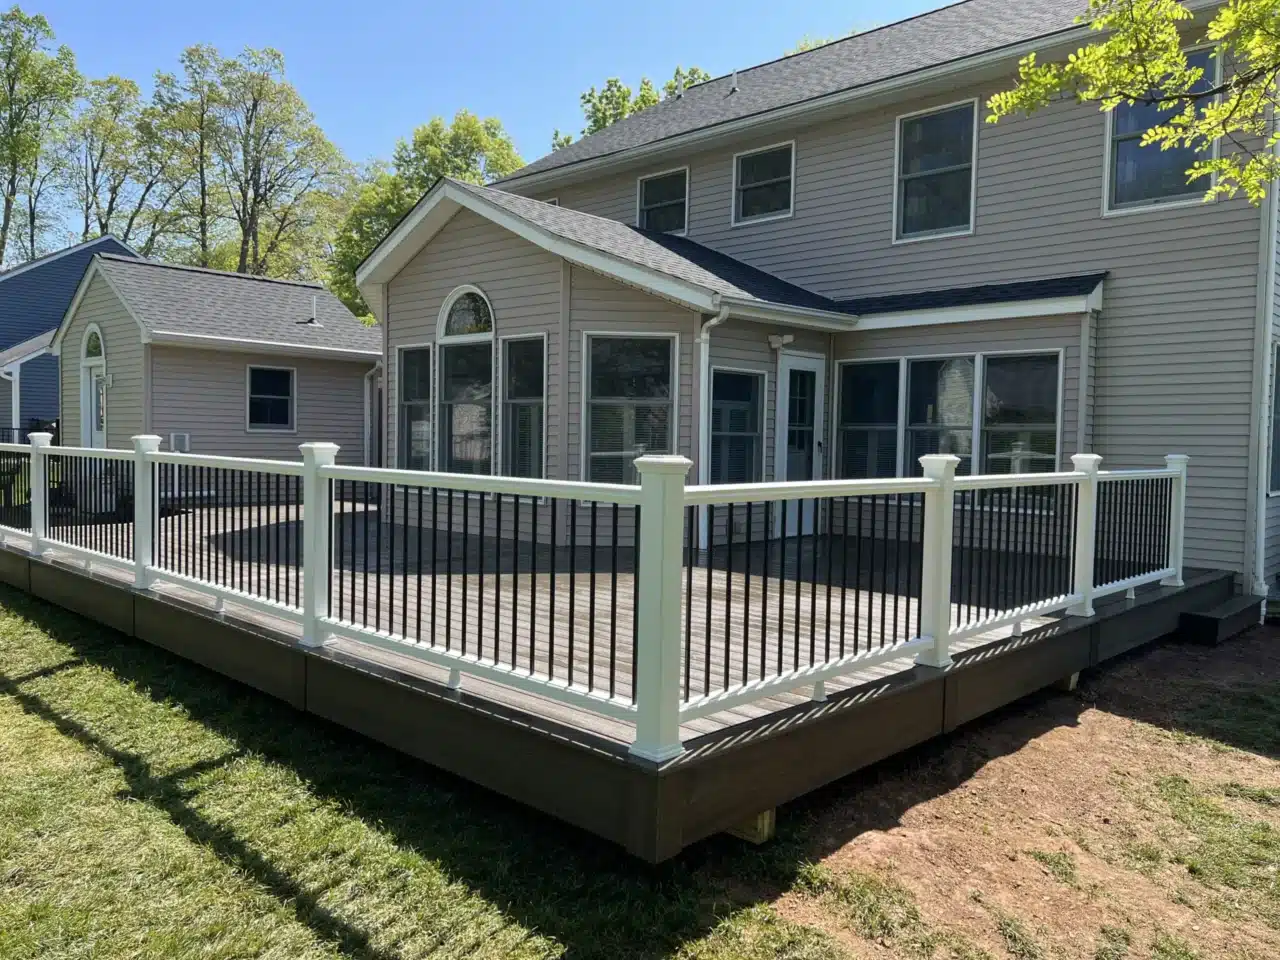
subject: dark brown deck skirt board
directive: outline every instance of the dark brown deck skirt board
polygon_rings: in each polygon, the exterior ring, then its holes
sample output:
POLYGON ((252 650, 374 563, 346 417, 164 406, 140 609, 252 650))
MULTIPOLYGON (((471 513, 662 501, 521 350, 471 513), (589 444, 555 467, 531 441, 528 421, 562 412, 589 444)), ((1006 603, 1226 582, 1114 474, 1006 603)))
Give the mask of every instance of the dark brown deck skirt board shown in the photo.
POLYGON ((1092 618, 1068 618, 1029 634, 966 651, 948 671, 918 667, 843 691, 822 703, 805 703, 688 742, 686 754, 660 766, 633 759, 619 745, 547 719, 331 650, 310 650, 285 637, 209 610, 4 547, 0 549, 0 580, 29 588, 33 594, 154 644, 614 842, 647 861, 662 861, 702 838, 922 742, 1075 672, 1175 630, 1182 611, 1211 609, 1232 594, 1232 573, 1188 572, 1186 587, 1145 591, 1135 602, 1110 597, 1092 618))

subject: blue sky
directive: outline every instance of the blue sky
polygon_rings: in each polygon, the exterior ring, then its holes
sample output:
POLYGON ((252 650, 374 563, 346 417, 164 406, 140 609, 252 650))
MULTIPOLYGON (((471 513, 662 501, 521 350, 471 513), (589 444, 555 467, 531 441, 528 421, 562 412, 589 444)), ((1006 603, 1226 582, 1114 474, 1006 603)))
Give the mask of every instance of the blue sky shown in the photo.
POLYGON ((942 5, 942 0, 809 0, 802 4, 741 0, 651 0, 642 4, 497 2, 493 0, 382 0, 336 3, 325 0, 226 0, 213 6, 184 0, 103 3, 99 0, 20 0, 25 10, 44 13, 61 41, 73 47, 82 72, 92 77, 115 73, 134 78, 148 90, 156 68, 175 69, 178 53, 189 44, 207 41, 228 54, 247 46, 274 46, 285 54, 288 72, 329 136, 355 161, 388 156, 396 139, 435 115, 452 116, 459 107, 501 118, 527 161, 546 153, 553 128, 580 131, 579 92, 614 75, 635 86, 642 75, 665 81, 676 64, 696 64, 717 75, 779 56, 806 35, 827 36, 886 23, 942 5))

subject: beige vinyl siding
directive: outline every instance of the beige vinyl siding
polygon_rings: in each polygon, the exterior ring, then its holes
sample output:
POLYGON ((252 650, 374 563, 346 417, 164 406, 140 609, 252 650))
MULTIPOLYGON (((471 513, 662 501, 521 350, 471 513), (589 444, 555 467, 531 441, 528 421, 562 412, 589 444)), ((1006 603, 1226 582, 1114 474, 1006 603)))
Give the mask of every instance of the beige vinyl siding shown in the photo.
POLYGON ((152 345, 151 349, 152 431, 160 436, 167 450, 172 432, 189 433, 191 453, 269 459, 300 460, 299 445, 306 442, 331 442, 339 445, 338 462, 360 465, 364 460, 365 375, 373 366, 372 360, 356 362, 152 345), (249 431, 246 426, 247 406, 247 368, 253 366, 295 369, 296 431, 249 431))
MULTIPOLYGON (((1259 211, 1241 199, 1102 217, 1106 118, 1090 105, 1056 104, 1033 116, 979 124, 974 235, 902 244, 891 243, 896 115, 978 96, 981 104, 998 87, 986 84, 813 125, 736 141, 716 150, 651 162, 667 166, 688 163, 690 170, 690 238, 821 293, 839 298, 915 291, 1107 271, 1106 296, 1096 327, 1091 432, 1094 449, 1109 467, 1155 466, 1170 451, 1190 454, 1187 559, 1190 564, 1241 569, 1246 545, 1251 364, 1256 307, 1259 211), (730 225, 732 153, 794 137, 796 142, 795 211, 790 219, 734 227, 730 225)), ((561 205, 627 220, 632 214, 636 169, 581 185, 555 186, 561 205)))
MULTIPOLYGON (((571 478, 585 477, 582 463, 583 385, 583 336, 588 333, 613 334, 637 333, 678 335, 676 453, 696 459, 696 426, 693 411, 696 403, 695 340, 701 320, 696 313, 576 266, 571 269, 570 334, 567 355, 568 360, 569 420, 566 436, 571 478)), ((696 466, 690 470, 689 483, 697 476, 696 466)))
MULTIPOLYGON (((561 364, 560 323, 560 260, 471 212, 460 211, 423 250, 419 252, 389 284, 388 295, 386 391, 387 425, 387 465, 397 466, 399 347, 434 343, 440 309, 452 290, 467 283, 482 289, 493 309, 496 351, 498 337, 546 333, 546 477, 566 477, 558 438, 561 432, 560 391, 565 379, 561 364)), ((500 389, 500 369, 495 351, 495 387, 500 389)), ((433 356, 433 391, 440 367, 433 356)), ((496 415, 493 424, 495 438, 500 440, 500 425, 496 415)), ((497 407, 501 395, 495 389, 494 402, 497 407)), ((495 456, 501 455, 495 443, 495 456)))
POLYGON ((106 371, 112 381, 107 393, 107 447, 126 450, 132 447, 131 438, 146 432, 144 352, 140 329, 102 276, 97 276, 90 282, 61 340, 60 375, 61 440, 66 445, 81 444, 81 353, 84 333, 90 323, 96 323, 101 330, 106 360, 106 371))
POLYGON ((1063 364, 1060 372, 1062 400, 1059 459, 1059 469, 1071 469, 1069 457, 1076 452, 1080 377, 1080 340, 1081 318, 1045 318, 971 322, 936 326, 856 332, 836 335, 835 360, 889 359, 934 356, 1040 352, 1050 353, 1062 350, 1063 364))

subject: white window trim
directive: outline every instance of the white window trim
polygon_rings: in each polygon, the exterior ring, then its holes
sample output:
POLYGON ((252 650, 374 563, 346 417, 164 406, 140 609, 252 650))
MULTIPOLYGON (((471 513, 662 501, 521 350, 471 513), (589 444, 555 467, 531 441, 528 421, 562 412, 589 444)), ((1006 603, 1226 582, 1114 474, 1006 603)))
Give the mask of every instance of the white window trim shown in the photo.
POLYGON ((436 350, 433 340, 395 345, 395 402, 391 403, 389 392, 384 389, 384 404, 396 410, 394 435, 391 439, 392 449, 390 459, 397 469, 409 469, 400 467, 400 432, 403 425, 400 418, 400 410, 402 405, 403 383, 402 373, 403 367, 403 355, 405 351, 427 349, 430 353, 429 361, 433 383, 430 398, 426 401, 430 412, 430 424, 432 432, 432 441, 428 455, 428 470, 433 470, 435 465, 436 394, 434 380, 436 373, 435 356, 436 350))
MULTIPOLYGON (((1118 207, 1111 207, 1113 137, 1115 110, 1106 111, 1104 122, 1105 127, 1103 159, 1103 188, 1101 202, 1101 215, 1105 218, 1119 217, 1149 213, 1161 210, 1180 209, 1195 206, 1204 206, 1218 201, 1217 194, 1207 201, 1204 196, 1209 187, 1181 198, 1126 205, 1118 207)), ((1221 59, 1211 57, 1214 76, 1211 82, 1216 86, 1221 83, 1222 64, 1221 59)), ((1201 44, 1183 49, 1188 54, 1212 49, 1212 45, 1201 44)), ((1220 141, 1215 139, 1211 151, 1211 157, 1216 160, 1220 157, 1220 141)), ((1215 185, 1217 181, 1216 174, 1211 177, 1210 186, 1215 185)))
MULTIPOLYGON (((707 476, 711 477, 710 450, 710 442, 713 436, 712 425, 712 414, 715 376, 717 372, 756 376, 762 378, 760 401, 761 443, 759 470, 760 482, 766 482, 767 454, 769 438, 769 429, 768 404, 770 382, 769 371, 765 369, 712 364, 710 368, 709 387, 711 394, 707 399, 705 423, 702 425, 708 438, 708 453, 707 476)), ((715 479, 710 479, 708 483, 716 483, 715 479)))
MULTIPOLYGON (((485 343, 490 344, 491 398, 491 408, 497 397, 496 384, 498 379, 495 332, 498 321, 490 299, 482 289, 472 284, 463 284, 453 289, 443 302, 438 317, 433 360, 432 411, 431 415, 433 448, 431 459, 433 470, 440 470, 439 445, 442 435, 439 418, 440 394, 443 383, 443 367, 445 350, 450 346, 485 343), (456 300, 467 293, 478 294, 485 302, 490 312, 491 328, 488 332, 460 335, 446 335, 445 331, 450 308, 456 300)), ((497 460, 496 411, 491 409, 490 442, 490 475, 494 475, 497 460)))
MULTIPOLYGON (((963 350, 919 354, 841 359, 835 361, 834 414, 832 421, 838 437, 840 426, 840 393, 843 379, 841 367, 853 364, 898 362, 899 377, 897 477, 908 476, 906 457, 908 386, 910 362, 919 361, 972 358, 974 362, 974 396, 971 420, 973 447, 971 468, 975 474, 979 467, 983 425, 983 410, 982 401, 986 377, 986 363, 988 359, 1021 356, 1054 356, 1057 360, 1057 382, 1054 473, 1060 471, 1063 460, 1063 450, 1065 415, 1065 375, 1066 347, 993 351, 963 350)), ((1079 414, 1079 398, 1077 398, 1077 418, 1079 414)))
POLYGON ((891 239, 892 244, 897 245, 915 243, 974 235, 976 228, 976 215, 979 132, 979 100, 974 97, 899 115, 895 118, 891 239), (903 120, 944 112, 964 105, 971 105, 973 113, 973 131, 971 149, 971 181, 969 222, 967 228, 901 236, 899 226, 901 142, 903 120))
POLYGON ((648 229, 641 223, 642 207, 642 196, 643 184, 647 181, 676 173, 683 172, 685 176, 684 207, 684 226, 679 231, 664 231, 675 236, 687 236, 689 223, 690 181, 690 167, 686 165, 643 175, 637 177, 636 186, 636 207, 634 224, 639 229, 648 229))
POLYGON ((581 386, 579 412, 579 480, 587 483, 588 469, 588 453, 590 382, 589 359, 590 340, 594 338, 629 339, 669 339, 672 343, 672 378, 671 393, 672 415, 672 455, 680 454, 680 360, 680 334, 676 332, 664 332, 621 330, 589 330, 582 332, 579 360, 581 386))
POLYGON ((267 364, 247 364, 245 376, 245 433, 280 435, 292 435, 298 433, 298 419, 297 415, 299 386, 297 367, 267 364), (253 426, 250 421, 251 376, 254 370, 285 371, 290 372, 290 424, 288 428, 264 426, 253 426))
POLYGON ((730 225, 734 227, 745 226, 793 218, 795 209, 796 175, 796 142, 794 139, 734 153, 731 160, 731 210, 730 225), (789 206, 788 211, 739 219, 737 215, 738 175, 739 159, 777 150, 783 147, 789 147, 791 153, 789 206))
POLYGON ((512 341, 540 340, 542 344, 543 372, 542 405, 542 438, 541 479, 547 479, 547 462, 549 446, 547 431, 548 421, 549 369, 548 332, 542 331, 534 333, 514 334, 499 337, 497 350, 499 374, 495 392, 497 399, 497 410, 494 418, 496 433, 496 475, 506 476, 502 441, 504 424, 502 418, 506 402, 506 345, 512 341))
POLYGON ((471 284, 463 284, 453 289, 444 300, 438 315, 436 338, 437 342, 443 344, 458 344, 492 341, 497 323, 491 300, 483 290, 471 284), (469 293, 477 295, 483 299, 490 313, 491 325, 490 331, 481 333, 446 335, 446 330, 448 315, 453 304, 461 297, 469 293))

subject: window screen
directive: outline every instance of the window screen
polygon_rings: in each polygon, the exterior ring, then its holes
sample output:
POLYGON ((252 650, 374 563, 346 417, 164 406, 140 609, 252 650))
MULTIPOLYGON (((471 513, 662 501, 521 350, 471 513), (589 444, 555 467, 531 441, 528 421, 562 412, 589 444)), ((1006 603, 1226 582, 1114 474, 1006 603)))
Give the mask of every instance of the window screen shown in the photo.
POLYGON ((398 451, 399 467, 403 469, 430 470, 431 432, 431 348, 416 348, 401 351, 399 420, 400 440, 398 451))
POLYGON ((456 473, 487 474, 492 473, 492 344, 484 343, 441 346, 441 361, 439 413, 439 445, 438 464, 440 471, 456 473))
POLYGON ((251 429, 277 429, 288 430, 293 428, 293 371, 288 369, 262 368, 249 368, 248 424, 251 429))
POLYGON ((849 479, 896 477, 898 456, 899 362, 894 361, 846 364, 840 368, 839 476, 849 479))
POLYGON ((788 145, 740 156, 736 160, 735 222, 761 217, 790 213, 792 201, 792 146, 788 145))
POLYGON ((952 454, 961 458, 957 473, 968 474, 972 468, 973 434, 974 361, 971 356, 945 359, 916 360, 909 363, 907 425, 909 472, 919 476, 922 471, 918 457, 931 454, 952 454))
POLYGON ((763 477, 761 469, 764 378, 763 374, 714 371, 712 387, 710 483, 738 483, 757 482, 763 477))
POLYGON ((641 180, 639 186, 639 226, 644 229, 665 232, 682 232, 686 230, 686 200, 687 172, 682 170, 641 180))
POLYGON ((587 479, 591 481, 627 483, 638 482, 632 461, 641 455, 671 453, 673 448, 673 340, 665 338, 591 337, 588 346, 587 479))
POLYGON ((508 476, 541 478, 543 473, 543 432, 545 392, 544 342, 540 339, 507 340, 504 345, 503 446, 503 474, 508 476))
POLYGON ((929 114, 902 119, 899 126, 898 237, 909 237, 965 230, 971 225, 974 148, 974 105, 970 103, 929 114))
POLYGON ((982 473, 1013 473, 1052 472, 1057 468, 1058 374, 1058 355, 989 357, 984 361, 982 473))

